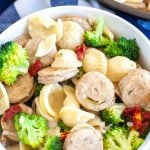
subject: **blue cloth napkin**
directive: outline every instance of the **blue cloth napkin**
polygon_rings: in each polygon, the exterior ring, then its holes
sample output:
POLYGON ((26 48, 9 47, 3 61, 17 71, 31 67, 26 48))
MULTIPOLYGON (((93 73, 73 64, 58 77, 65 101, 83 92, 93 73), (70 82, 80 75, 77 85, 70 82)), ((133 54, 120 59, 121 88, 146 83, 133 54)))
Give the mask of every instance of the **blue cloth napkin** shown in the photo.
MULTIPOLYGON (((10 5, 0 16, 0 32, 1 32, 5 29, 10 25, 16 21, 20 19, 20 17, 14 5, 15 4, 10 5)), ((127 15, 127 14, 116 11, 117 12, 113 12, 117 15, 118 15, 123 18, 127 20, 138 28, 150 39, 150 20, 146 20, 131 16, 132 15, 127 15)), ((69 5, 77 5, 81 0, 77 1, 79 0, 50 0, 50 5, 52 6, 69 5)), ((93 0, 82 0, 83 3, 83 1, 89 4, 89 6, 94 7, 100 8, 104 8, 105 9, 104 7, 100 6, 101 5, 97 2, 93 0)), ((27 0, 26 2, 28 2, 27 0)))

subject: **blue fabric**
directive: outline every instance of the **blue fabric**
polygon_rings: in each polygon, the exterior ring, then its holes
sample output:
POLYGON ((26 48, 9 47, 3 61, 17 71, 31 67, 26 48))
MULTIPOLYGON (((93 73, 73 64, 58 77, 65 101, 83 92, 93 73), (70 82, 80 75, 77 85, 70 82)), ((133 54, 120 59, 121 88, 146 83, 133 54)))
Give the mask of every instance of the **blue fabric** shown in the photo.
POLYGON ((16 0, 0 0, 0 14, 11 4, 16 0))
POLYGON ((13 4, 11 5, 1 14, 0 19, 0 32, 1 32, 5 29, 10 25, 15 22, 20 18, 13 4))

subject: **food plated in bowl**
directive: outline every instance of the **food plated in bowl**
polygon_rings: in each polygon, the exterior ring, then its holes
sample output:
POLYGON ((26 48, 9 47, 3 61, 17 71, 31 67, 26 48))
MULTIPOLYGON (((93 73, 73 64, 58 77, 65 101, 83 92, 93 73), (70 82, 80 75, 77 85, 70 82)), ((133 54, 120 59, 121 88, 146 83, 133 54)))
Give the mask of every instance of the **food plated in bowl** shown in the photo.
POLYGON ((70 7, 59 7, 47 9, 30 15, 24 18, 10 27, 0 35, 1 47, 0 46, 2 62, 0 78, 2 83, 1 90, 3 101, 3 107, 1 123, 2 129, 1 142, 6 148, 15 147, 15 149, 25 149, 66 150, 83 149, 87 150, 114 149, 123 149, 125 144, 127 150, 134 149, 138 149, 143 142, 148 132, 150 124, 150 117, 149 84, 150 73, 147 71, 150 70, 149 55, 150 44, 147 38, 139 31, 127 22, 118 17, 104 11, 90 8, 68 6, 70 7))

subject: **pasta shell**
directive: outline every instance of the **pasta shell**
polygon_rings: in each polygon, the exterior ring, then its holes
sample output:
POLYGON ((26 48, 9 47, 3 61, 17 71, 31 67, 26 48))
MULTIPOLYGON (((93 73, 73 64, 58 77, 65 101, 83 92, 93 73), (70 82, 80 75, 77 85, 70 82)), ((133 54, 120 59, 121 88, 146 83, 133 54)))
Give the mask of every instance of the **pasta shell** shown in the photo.
POLYGON ((83 61, 83 69, 85 72, 89 72, 94 71, 100 72, 104 74, 106 74, 107 70, 107 61, 106 57, 103 52, 100 51, 94 48, 88 48, 86 51, 83 61))
POLYGON ((28 31, 31 37, 33 38, 37 38, 44 39, 53 34, 56 34, 57 41, 59 41, 63 34, 63 24, 61 19, 57 19, 59 20, 57 22, 52 19, 46 15, 40 14, 41 15, 37 14, 39 15, 31 15, 33 16, 29 17, 28 22, 28 31))
POLYGON ((53 50, 56 46, 55 47, 56 41, 56 35, 54 34, 48 37, 43 41, 39 43, 37 51, 35 54, 36 57, 42 57, 50 53, 52 52, 50 51, 54 51, 53 50))
POLYGON ((104 32, 103 30, 105 36, 106 35, 112 42, 114 39, 114 35, 111 31, 107 26, 104 26, 104 32))
POLYGON ((82 66, 82 62, 80 62, 77 58, 77 56, 75 52, 69 49, 62 49, 60 50, 59 50, 55 57, 55 59, 51 65, 53 68, 59 68, 63 69, 70 68, 76 68, 82 66))
POLYGON ((44 39, 50 35, 51 33, 49 28, 51 28, 49 27, 56 24, 56 22, 54 20, 49 17, 45 15, 41 14, 39 16, 39 14, 37 15, 33 15, 29 17, 28 22, 28 31, 31 37, 34 38, 40 38, 44 39))
POLYGON ((64 87, 63 85, 64 91, 66 95, 66 97, 63 104, 65 105, 63 106, 72 106, 78 108, 80 107, 80 105, 76 98, 75 93, 74 87, 73 89, 71 86, 64 85, 64 87))
POLYGON ((55 124, 56 120, 54 118, 44 112, 40 105, 39 99, 37 96, 34 101, 35 101, 36 107, 36 113, 40 115, 46 119, 49 121, 47 122, 54 122, 55 124))
POLYGON ((80 123, 78 124, 71 129, 71 132, 74 132, 78 130, 87 128, 88 129, 95 130, 93 126, 88 123, 80 123))
POLYGON ((60 110, 63 105, 63 102, 65 98, 65 95, 62 87, 58 84, 47 84, 49 85, 45 85, 42 90, 40 94, 40 104, 42 104, 42 107, 46 110, 48 114, 56 119, 60 118, 59 117, 58 114, 60 110))
MULTIPOLYGON (((56 21, 51 18, 45 14, 39 14, 32 17, 35 17, 38 21, 38 22, 46 28, 50 28, 49 27, 56 24, 56 21)), ((33 20, 34 22, 34 19, 33 20)))
POLYGON ((68 49, 75 50, 76 48, 76 46, 81 45, 83 43, 84 39, 84 31, 82 27, 77 23, 70 21, 67 21, 63 22, 63 35, 61 39, 59 40, 57 44, 58 46, 59 47, 63 49, 68 49))
POLYGON ((122 56, 118 56, 114 57, 108 60, 107 69, 107 76, 111 81, 115 82, 119 82, 123 77, 127 75, 130 70, 135 69, 136 69, 136 64, 135 62, 131 60, 126 57, 122 56))
POLYGON ((53 26, 52 25, 51 32, 55 34, 56 34, 57 41, 58 41, 62 38, 63 34, 63 23, 61 19, 58 19, 56 24, 53 26))
POLYGON ((71 127, 72 127, 80 123, 84 123, 88 121, 89 121, 89 120, 94 118, 94 114, 87 112, 75 107, 68 106, 64 106, 60 111, 59 113, 60 117, 66 125, 70 126, 71 127))

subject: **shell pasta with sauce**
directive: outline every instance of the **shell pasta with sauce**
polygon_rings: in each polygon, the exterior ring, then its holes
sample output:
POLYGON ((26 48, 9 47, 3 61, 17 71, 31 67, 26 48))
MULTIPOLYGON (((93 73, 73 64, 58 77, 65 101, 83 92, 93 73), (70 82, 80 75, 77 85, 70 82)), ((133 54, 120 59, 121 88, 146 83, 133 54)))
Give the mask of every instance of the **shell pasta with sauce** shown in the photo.
POLYGON ((29 16, 27 23, 28 33, 5 43, 0 46, 0 78, 0 95, 3 102, 0 106, 2 108, 0 112, 2 116, 1 121, 2 132, 1 135, 1 143, 9 150, 12 148, 22 150, 99 150, 123 150, 125 145, 126 150, 137 150, 143 142, 150 130, 150 97, 149 92, 150 72, 141 67, 137 64, 140 53, 140 49, 136 42, 136 39, 128 39, 125 37, 117 37, 105 24, 105 18, 101 17, 97 18, 92 17, 88 18, 76 15, 72 15, 68 14, 54 19, 45 14, 36 14, 29 16), (11 74, 6 73, 7 68, 11 74), (23 53, 20 57, 20 51, 23 53))

